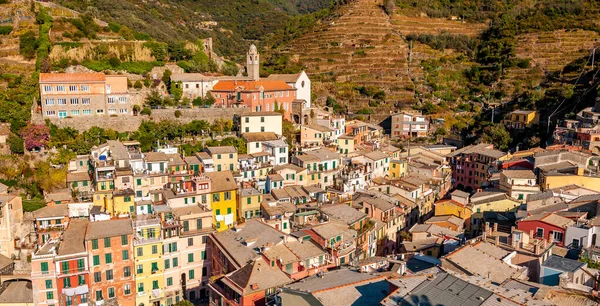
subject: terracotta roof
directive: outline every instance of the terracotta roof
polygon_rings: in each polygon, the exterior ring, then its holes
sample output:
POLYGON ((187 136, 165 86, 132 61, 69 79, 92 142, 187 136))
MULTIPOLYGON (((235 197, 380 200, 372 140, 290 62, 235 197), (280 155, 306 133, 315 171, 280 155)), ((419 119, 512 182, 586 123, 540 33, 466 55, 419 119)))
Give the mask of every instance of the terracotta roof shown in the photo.
POLYGON ((291 74, 272 74, 267 77, 268 80, 278 80, 283 81, 287 83, 295 83, 301 75, 303 73, 299 72, 301 73, 291 74))
POLYGON ((89 221, 85 219, 75 219, 71 220, 67 228, 63 234, 63 239, 59 247, 58 252, 58 256, 63 256, 81 253, 86 252, 84 240, 86 233, 86 231, 89 221))
POLYGON ((543 214, 533 215, 525 218, 518 222, 535 221, 539 221, 553 225, 558 227, 565 228, 570 225, 575 223, 574 222, 574 221, 570 219, 561 216, 553 213, 541 213, 543 214))
POLYGON ((506 176, 506 177, 518 179, 536 179, 536 176, 533 171, 529 170, 505 170, 501 172, 506 176))
POLYGON ((73 82, 81 83, 86 82, 104 82, 106 78, 105 73, 40 73, 39 79, 41 83, 50 83, 73 82))
POLYGON ((324 126, 317 124, 312 124, 308 125, 304 125, 301 127, 314 130, 321 132, 330 132, 334 131, 334 130, 324 126))
POLYGON ((117 220, 112 220, 92 222, 89 224, 85 238, 85 240, 100 239, 100 238, 115 237, 125 235, 129 235, 133 234, 133 229, 131 220, 127 219, 115 219, 117 220))
POLYGON ((146 162, 154 162, 169 161, 169 157, 163 152, 149 152, 144 154, 146 162))
POLYGON ((246 133, 242 134, 242 137, 248 142, 269 141, 278 139, 278 136, 273 132, 248 132, 250 133, 246 133))
POLYGON ((237 153, 237 151, 235 147, 231 146, 218 146, 216 147, 207 147, 206 149, 209 153, 210 155, 217 154, 233 153, 237 153))
POLYGON ((219 82, 213 86, 213 91, 233 91, 238 87, 242 88, 242 91, 259 91, 261 86, 264 91, 291 90, 294 89, 283 81, 277 80, 248 81, 238 81, 224 80, 219 82))
POLYGON ((230 282, 235 284, 243 289, 244 294, 248 294, 269 289, 274 287, 278 287, 290 283, 291 279, 289 278, 279 269, 270 265, 259 259, 254 261, 235 271, 225 276, 222 280, 226 283, 230 282))
POLYGON ((209 172, 204 174, 211 180, 211 193, 225 191, 229 191, 237 189, 237 184, 234 179, 231 171, 221 171, 219 172, 209 172))

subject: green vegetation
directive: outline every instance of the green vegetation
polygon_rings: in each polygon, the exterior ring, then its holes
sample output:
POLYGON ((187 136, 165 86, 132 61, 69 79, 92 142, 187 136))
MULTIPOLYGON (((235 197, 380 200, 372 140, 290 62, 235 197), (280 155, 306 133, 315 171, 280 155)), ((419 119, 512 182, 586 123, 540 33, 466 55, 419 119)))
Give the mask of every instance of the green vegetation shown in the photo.
POLYGON ((13 30, 13 27, 11 26, 0 26, 0 35, 6 35, 10 34, 13 30))
POLYGON ((443 32, 437 35, 431 34, 410 34, 406 36, 406 41, 417 41, 424 44, 429 45, 431 48, 442 51, 446 49, 453 49, 457 51, 466 53, 467 55, 471 56, 475 49, 477 45, 477 41, 475 39, 465 35, 459 34, 452 34, 443 32))
POLYGON ((120 62, 120 60, 115 58, 111 58, 104 60, 86 60, 81 63, 85 67, 95 71, 99 72, 107 70, 124 70, 129 73, 136 74, 145 74, 151 71, 153 67, 159 66, 163 66, 164 62, 155 61, 149 62, 120 62), (113 61, 111 64, 111 60, 113 61))
POLYGON ((23 198, 22 202, 23 210, 26 212, 31 212, 39 209, 45 207, 45 203, 43 199, 39 197, 33 198, 29 200, 26 199, 26 195, 21 195, 23 198))

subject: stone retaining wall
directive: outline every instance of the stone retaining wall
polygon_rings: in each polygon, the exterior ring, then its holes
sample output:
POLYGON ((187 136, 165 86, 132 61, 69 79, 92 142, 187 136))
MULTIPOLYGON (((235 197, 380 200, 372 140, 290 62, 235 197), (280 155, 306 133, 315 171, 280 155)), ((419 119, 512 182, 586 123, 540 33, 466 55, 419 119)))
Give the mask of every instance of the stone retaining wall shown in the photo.
POLYGON ((50 121, 60 127, 69 127, 74 128, 80 131, 84 131, 94 126, 96 126, 107 129, 109 128, 119 132, 136 131, 144 120, 151 120, 155 121, 170 120, 178 121, 182 123, 188 123, 194 120, 204 120, 212 122, 220 118, 227 119, 233 119, 234 115, 243 113, 249 110, 246 108, 197 108, 193 109, 180 109, 182 116, 176 119, 174 114, 177 109, 162 109, 152 110, 152 116, 130 116, 104 117, 80 117, 59 119, 54 118, 50 121))

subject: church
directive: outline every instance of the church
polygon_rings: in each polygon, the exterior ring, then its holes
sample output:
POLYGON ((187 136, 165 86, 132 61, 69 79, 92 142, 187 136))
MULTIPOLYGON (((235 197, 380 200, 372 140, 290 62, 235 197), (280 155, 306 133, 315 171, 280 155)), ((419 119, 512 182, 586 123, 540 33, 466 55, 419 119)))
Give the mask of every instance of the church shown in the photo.
POLYGON ((215 99, 215 106, 226 107, 247 107, 253 112, 264 112, 279 111, 283 113, 285 119, 299 124, 303 109, 310 108, 311 102, 311 82, 307 75, 304 71, 296 74, 273 74, 266 78, 260 78, 260 56, 255 45, 251 45, 247 54, 246 71, 247 69, 247 77, 240 77, 218 80, 212 87, 210 91, 215 99))

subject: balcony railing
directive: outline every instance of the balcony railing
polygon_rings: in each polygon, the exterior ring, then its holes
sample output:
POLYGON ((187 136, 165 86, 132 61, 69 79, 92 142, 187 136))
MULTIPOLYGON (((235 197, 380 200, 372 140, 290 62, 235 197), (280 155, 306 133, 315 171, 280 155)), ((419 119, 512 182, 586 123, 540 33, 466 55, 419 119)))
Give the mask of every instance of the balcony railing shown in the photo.
POLYGON ((151 237, 140 237, 138 236, 133 239, 134 246, 138 246, 143 244, 156 243, 163 241, 161 236, 151 237))

